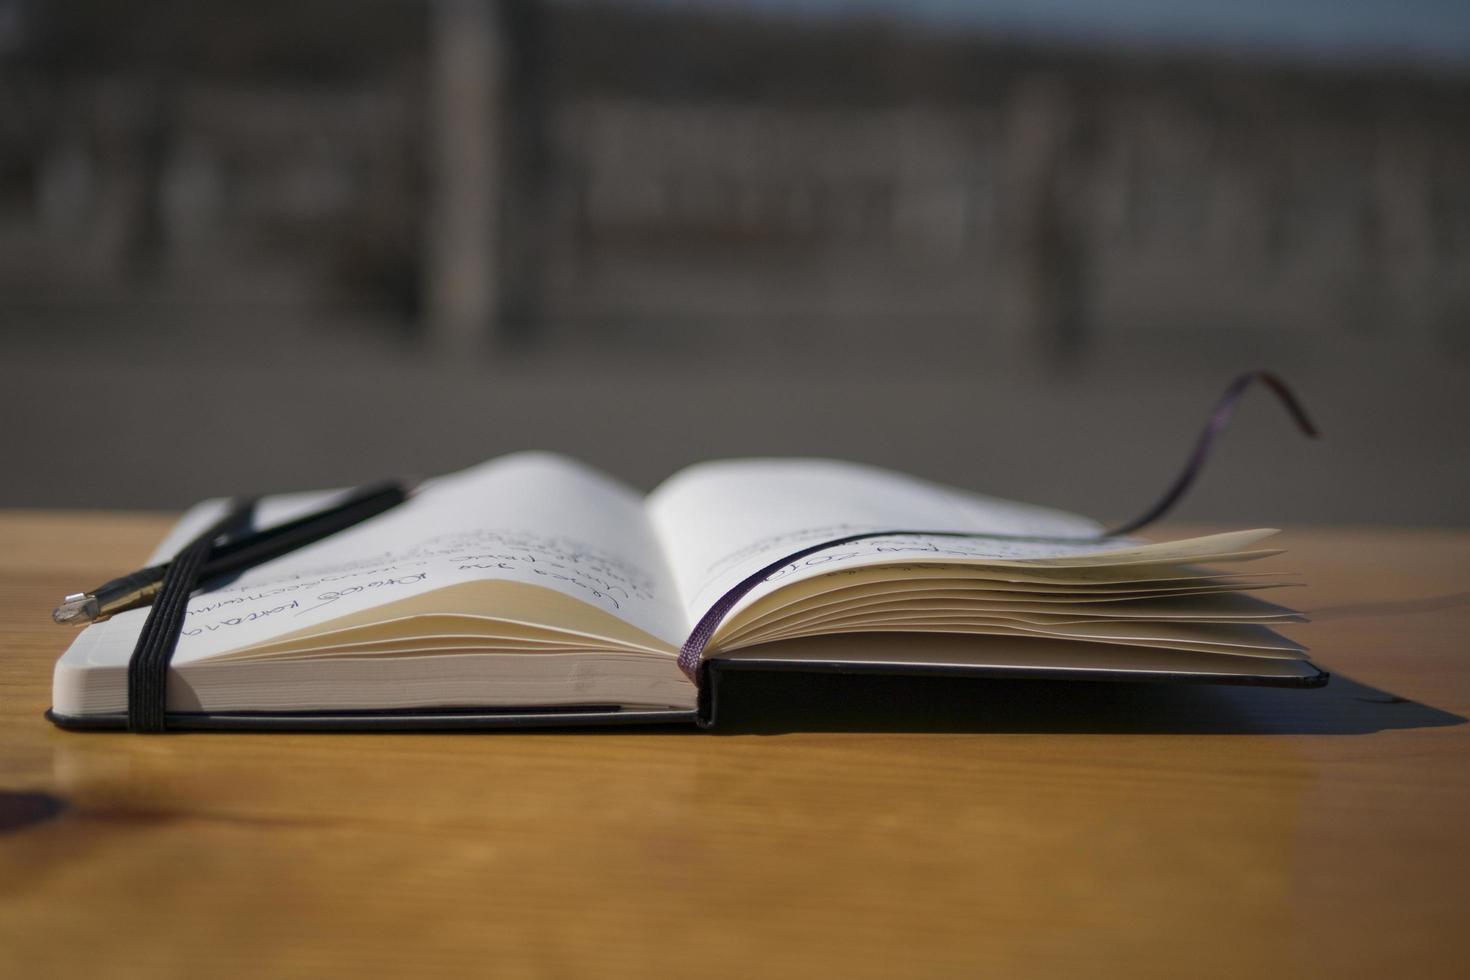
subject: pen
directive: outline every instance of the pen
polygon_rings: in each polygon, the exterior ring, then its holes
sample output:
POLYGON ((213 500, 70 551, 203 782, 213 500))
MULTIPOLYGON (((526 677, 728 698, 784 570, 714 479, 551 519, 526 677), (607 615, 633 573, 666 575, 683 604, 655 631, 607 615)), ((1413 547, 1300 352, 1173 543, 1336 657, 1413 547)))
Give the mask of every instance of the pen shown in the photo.
MULTIPOLYGON (((315 542, 386 511, 406 500, 413 491, 408 485, 397 482, 385 482, 358 489, 337 504, 266 529, 226 540, 217 545, 211 558, 204 566, 201 581, 245 570, 315 542)), ((82 625, 130 609, 150 604, 159 589, 168 566, 166 561, 112 580, 90 591, 67 595, 53 613, 53 621, 63 625, 82 625)))

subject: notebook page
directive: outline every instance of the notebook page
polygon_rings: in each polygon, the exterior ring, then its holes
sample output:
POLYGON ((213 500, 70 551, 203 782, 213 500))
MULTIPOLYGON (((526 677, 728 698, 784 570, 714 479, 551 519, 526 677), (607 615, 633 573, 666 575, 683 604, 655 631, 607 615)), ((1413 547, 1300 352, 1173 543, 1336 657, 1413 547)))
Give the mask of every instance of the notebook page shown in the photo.
POLYGON ((1089 565, 1099 569, 1125 563, 1156 565, 1214 558, 1240 551, 1270 532, 1241 532, 1193 542, 1148 545, 1128 539, 1086 541, 1102 527, 1088 518, 1056 510, 972 494, 868 466, 824 460, 753 459, 699 464, 673 476, 650 495, 647 506, 690 619, 695 621, 723 593, 760 568, 807 545, 855 533, 901 528, 1081 539, 1074 543, 915 537, 870 539, 820 553, 776 574, 744 598, 737 611, 780 587, 839 570, 902 561, 974 563, 1022 561, 1077 566, 1076 578, 1087 578, 1089 565))
MULTIPOLYGON (((542 586, 579 599, 677 647, 687 631, 683 610, 637 494, 581 464, 550 454, 522 452, 431 481, 406 503, 348 530, 248 571, 231 585, 191 598, 174 663, 188 663, 313 627, 393 601, 476 580, 503 580, 542 586)), ((321 504, 320 496, 294 495, 263 501, 263 526, 321 504)), ((122 613, 98 628, 119 635, 118 644, 129 647, 146 617, 147 609, 122 613)), ((192 526, 205 527, 212 518, 207 505, 193 510, 166 543, 174 549, 187 540, 192 526)))

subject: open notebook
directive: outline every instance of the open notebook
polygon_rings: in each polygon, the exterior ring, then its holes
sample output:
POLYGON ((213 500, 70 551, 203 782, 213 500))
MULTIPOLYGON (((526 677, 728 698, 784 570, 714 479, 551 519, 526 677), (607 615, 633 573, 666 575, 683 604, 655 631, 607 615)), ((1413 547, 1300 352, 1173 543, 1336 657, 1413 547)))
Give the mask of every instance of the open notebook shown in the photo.
MULTIPOLYGON (((1293 585, 1288 578, 1245 563, 1279 553, 1262 545, 1271 530, 1249 530, 1165 543, 903 536, 869 539, 815 553, 770 574, 725 616, 692 677, 677 664, 679 648, 703 613, 732 587, 766 565, 815 543, 863 531, 916 528, 1047 539, 1087 539, 1101 528, 1080 516, 955 490, 876 468, 825 460, 755 459, 698 464, 673 476, 646 498, 584 465, 548 453, 520 453, 430 481, 398 508, 193 596, 169 677, 167 702, 174 727, 441 727, 714 718, 711 675, 733 668, 947 672, 1024 677, 1160 679, 1312 686, 1327 680, 1298 645, 1269 628, 1302 616, 1247 593, 1293 585)), ((147 611, 133 610, 85 628, 56 665, 52 718, 73 727, 122 726, 127 704, 126 666, 147 611)), ((256 511, 260 527, 290 519, 331 501, 333 492, 267 497, 256 511)), ((191 508, 154 554, 162 561, 223 513, 223 500, 191 508)))

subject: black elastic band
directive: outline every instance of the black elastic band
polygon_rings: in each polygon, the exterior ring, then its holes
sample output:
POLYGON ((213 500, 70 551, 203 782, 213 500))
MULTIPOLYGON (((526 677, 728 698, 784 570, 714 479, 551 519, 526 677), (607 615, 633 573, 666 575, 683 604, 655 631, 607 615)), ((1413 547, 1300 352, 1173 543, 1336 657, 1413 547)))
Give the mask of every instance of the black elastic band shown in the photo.
POLYGON ((166 729, 166 703, 169 666, 180 636, 189 598, 197 586, 202 572, 222 537, 237 534, 249 527, 256 502, 250 498, 234 501, 225 515, 188 544, 170 561, 128 664, 128 729, 133 732, 158 733, 166 729))

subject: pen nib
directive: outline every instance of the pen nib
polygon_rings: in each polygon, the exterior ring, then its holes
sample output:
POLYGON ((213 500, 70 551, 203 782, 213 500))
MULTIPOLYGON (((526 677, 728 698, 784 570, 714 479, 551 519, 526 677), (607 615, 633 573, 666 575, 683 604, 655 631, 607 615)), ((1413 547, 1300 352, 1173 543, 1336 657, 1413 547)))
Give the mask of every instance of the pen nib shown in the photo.
POLYGON ((66 595, 63 601, 53 612, 53 622, 62 625, 79 625, 92 622, 98 617, 100 610, 96 597, 86 593, 66 595))

